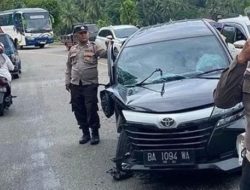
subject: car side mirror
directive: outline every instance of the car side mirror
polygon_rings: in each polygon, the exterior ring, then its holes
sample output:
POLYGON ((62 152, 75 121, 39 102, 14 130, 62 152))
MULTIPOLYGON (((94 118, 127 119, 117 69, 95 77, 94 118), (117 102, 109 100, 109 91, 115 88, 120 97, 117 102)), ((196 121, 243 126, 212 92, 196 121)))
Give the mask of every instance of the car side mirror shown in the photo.
POLYGON ((235 41, 236 33, 236 28, 231 26, 226 26, 228 25, 224 26, 221 32, 222 35, 226 37, 226 42, 229 43, 233 43, 235 41))
POLYGON ((107 90, 103 90, 100 92, 100 96, 102 109, 106 117, 109 118, 114 114, 115 109, 114 104, 115 106, 114 101, 111 96, 109 92, 107 90))
POLYGON ((239 40, 241 41, 237 41, 232 44, 236 47, 234 48, 237 48, 242 49, 244 46, 246 42, 246 40, 239 40))

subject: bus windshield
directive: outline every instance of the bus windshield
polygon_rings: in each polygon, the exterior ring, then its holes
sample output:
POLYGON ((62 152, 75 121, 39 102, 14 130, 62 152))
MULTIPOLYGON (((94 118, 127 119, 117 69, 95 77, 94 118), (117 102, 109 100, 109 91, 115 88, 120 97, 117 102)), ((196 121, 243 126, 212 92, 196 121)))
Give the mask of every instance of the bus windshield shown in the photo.
POLYGON ((45 12, 41 12, 43 13, 23 13, 24 21, 25 32, 30 33, 35 33, 48 32, 52 31, 52 27, 51 22, 49 16, 49 14, 45 12))

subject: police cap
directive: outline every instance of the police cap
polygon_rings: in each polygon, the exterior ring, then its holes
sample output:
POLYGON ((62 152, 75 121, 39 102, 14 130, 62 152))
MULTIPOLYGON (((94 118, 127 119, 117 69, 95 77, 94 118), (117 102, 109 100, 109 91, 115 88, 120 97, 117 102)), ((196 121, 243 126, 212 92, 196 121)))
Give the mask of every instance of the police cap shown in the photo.
POLYGON ((88 27, 85 25, 77 25, 76 27, 75 25, 73 32, 74 34, 80 32, 88 32, 88 27))

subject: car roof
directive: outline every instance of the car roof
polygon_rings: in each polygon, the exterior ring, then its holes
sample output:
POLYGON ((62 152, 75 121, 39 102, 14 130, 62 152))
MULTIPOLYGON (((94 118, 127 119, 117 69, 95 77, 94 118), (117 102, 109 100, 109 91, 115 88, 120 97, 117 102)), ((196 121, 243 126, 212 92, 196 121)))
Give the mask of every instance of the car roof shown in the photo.
POLYGON ((108 29, 113 29, 114 30, 118 29, 131 28, 138 28, 136 26, 132 25, 110 25, 112 26, 103 27, 99 30, 108 29))
POLYGON ((166 23, 142 28, 138 31, 130 38, 126 44, 126 46, 133 46, 137 45, 144 44, 161 41, 178 39, 185 38, 189 38, 199 36, 203 36, 214 35, 213 31, 216 30, 212 28, 212 26, 204 19, 205 20, 199 19, 201 20, 184 20, 166 23))
POLYGON ((15 9, 3 11, 0 11, 0 14, 5 14, 15 12, 29 13, 32 12, 47 12, 47 10, 40 8, 22 8, 18 9, 15 9))
POLYGON ((223 22, 221 23, 226 22, 232 22, 242 24, 250 25, 250 21, 248 17, 247 16, 243 16, 239 15, 241 16, 237 17, 222 19, 218 20, 218 22, 223 22))

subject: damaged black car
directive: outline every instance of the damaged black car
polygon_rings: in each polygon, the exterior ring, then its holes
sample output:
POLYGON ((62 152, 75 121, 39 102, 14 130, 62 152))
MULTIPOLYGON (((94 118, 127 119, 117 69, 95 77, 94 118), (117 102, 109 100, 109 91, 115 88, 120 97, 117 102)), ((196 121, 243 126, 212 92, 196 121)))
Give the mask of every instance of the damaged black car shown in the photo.
POLYGON ((116 169, 113 173, 115 179, 121 179, 123 174, 129 175, 134 171, 156 171, 197 170, 212 169, 222 171, 230 171, 240 167, 236 147, 236 137, 243 132, 246 123, 243 105, 239 104, 233 108, 225 110, 215 107, 213 99, 213 92, 216 87, 221 73, 232 62, 232 57, 226 45, 217 31, 205 20, 186 20, 142 28, 127 40, 118 56, 114 57, 112 53, 112 45, 109 46, 108 61, 110 82, 101 93, 101 97, 103 110, 107 117, 115 115, 117 130, 120 134, 115 157, 116 169))

